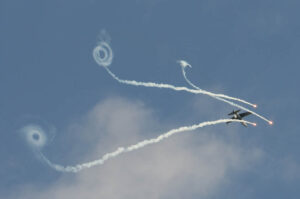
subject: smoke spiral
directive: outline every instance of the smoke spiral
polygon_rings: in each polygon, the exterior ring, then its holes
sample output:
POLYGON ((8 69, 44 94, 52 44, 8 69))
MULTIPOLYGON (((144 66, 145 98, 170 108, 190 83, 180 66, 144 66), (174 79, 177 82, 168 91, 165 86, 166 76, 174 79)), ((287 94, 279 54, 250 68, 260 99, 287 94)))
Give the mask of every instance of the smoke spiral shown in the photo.
POLYGON ((100 32, 98 45, 94 48, 93 53, 93 57, 94 59, 100 66, 107 67, 112 64, 113 58, 113 52, 110 46, 109 35, 105 32, 107 31, 103 30, 100 32))

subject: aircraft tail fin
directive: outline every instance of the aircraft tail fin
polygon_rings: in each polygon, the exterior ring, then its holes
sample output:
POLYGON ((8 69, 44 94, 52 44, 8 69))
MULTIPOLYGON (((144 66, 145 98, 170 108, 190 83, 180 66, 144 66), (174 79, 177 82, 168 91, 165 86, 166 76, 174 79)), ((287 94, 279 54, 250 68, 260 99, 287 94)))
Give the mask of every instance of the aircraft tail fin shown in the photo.
POLYGON ((229 115, 233 115, 241 111, 239 110, 241 109, 235 111, 234 109, 231 113, 227 114, 229 115))

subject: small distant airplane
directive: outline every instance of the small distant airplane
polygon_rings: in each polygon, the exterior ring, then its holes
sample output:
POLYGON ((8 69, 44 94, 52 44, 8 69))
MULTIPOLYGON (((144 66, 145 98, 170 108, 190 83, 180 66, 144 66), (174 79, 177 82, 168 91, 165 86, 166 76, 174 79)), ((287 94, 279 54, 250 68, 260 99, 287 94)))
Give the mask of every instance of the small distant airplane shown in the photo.
MULTIPOLYGON (((237 113, 241 111, 240 110, 236 110, 236 111, 233 110, 232 112, 227 115, 232 115, 234 116, 230 119, 233 119, 242 120, 242 118, 251 114, 251 112, 246 112, 238 114, 240 113, 237 113)), ((247 124, 244 122, 241 123, 241 124, 246 127, 247 127, 247 124)), ((232 123, 230 122, 226 122, 226 124, 232 123)))

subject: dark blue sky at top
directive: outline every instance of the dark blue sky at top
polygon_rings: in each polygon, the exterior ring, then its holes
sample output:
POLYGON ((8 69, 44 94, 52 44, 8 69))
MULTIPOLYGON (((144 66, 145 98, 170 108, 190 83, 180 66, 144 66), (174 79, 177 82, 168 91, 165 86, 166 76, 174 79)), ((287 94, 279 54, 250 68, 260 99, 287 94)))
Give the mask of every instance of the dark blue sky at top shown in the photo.
MULTIPOLYGON (((282 1, 260 0, 247 1, 193 0, 121 1, 114 0, 100 1, 36 1, 1 0, 0 5, 0 124, 0 193, 6 194, 18 187, 29 183, 44 186, 53 183, 60 175, 41 164, 35 159, 17 134, 17 130, 28 122, 35 121, 55 126, 57 130, 57 139, 65 140, 63 130, 70 123, 88 112, 97 102, 111 96, 120 96, 135 100, 140 100, 156 110, 159 118, 167 120, 176 120, 187 115, 186 111, 193 95, 166 90, 137 88, 120 84, 112 79, 92 58, 92 51, 97 42, 97 38, 101 30, 105 29, 111 37, 111 45, 115 56, 110 69, 121 78, 143 81, 161 82, 186 86, 176 61, 183 58, 194 66, 187 71, 190 79, 202 88, 243 98, 258 104, 257 111, 274 120, 275 125, 270 127, 262 121, 252 117, 258 124, 258 128, 244 131, 256 137, 256 141, 272 158, 264 160, 262 164, 257 166, 257 172, 244 174, 236 177, 240 185, 229 193, 225 188, 222 192, 225 198, 239 198, 239 194, 250 186, 254 191, 251 196, 258 198, 298 198, 299 177, 290 181, 285 181, 275 175, 281 171, 279 162, 288 156, 300 166, 298 154, 300 149, 299 140, 298 114, 299 110, 300 38, 299 10, 300 2, 293 0, 282 1), (265 173, 274 176, 271 180, 262 177, 265 173)), ((247 142, 247 135, 243 135, 243 142, 247 142)), ((52 152, 57 152, 63 147, 59 147, 52 152)), ((230 112, 232 107, 225 105, 230 112)), ((182 121, 187 123, 189 118, 182 121)))

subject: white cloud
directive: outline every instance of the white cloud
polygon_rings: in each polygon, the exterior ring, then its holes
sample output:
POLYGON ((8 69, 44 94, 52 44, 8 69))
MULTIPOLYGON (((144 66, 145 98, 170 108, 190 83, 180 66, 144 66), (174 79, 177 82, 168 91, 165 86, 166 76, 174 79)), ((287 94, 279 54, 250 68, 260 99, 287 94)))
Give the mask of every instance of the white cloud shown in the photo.
MULTIPOLYGON (((100 166, 89 169, 79 173, 70 179, 70 175, 66 175, 51 187, 42 191, 26 188, 18 198, 70 199, 95 198, 111 198, 115 199, 132 198, 147 198, 151 199, 172 198, 189 198, 193 195, 202 196, 209 196, 216 193, 219 187, 226 181, 230 180, 229 176, 232 171, 244 168, 248 164, 259 159, 259 150, 253 149, 246 149, 234 142, 225 141, 212 133, 207 133, 205 128, 192 133, 190 132, 175 136, 155 145, 149 146, 134 152, 122 155, 100 166)), ((151 110, 139 102, 133 102, 120 98, 115 99, 109 99, 96 105, 81 125, 72 128, 77 128, 86 132, 78 136, 90 136, 90 138, 98 138, 98 143, 96 148, 85 158, 90 160, 99 157, 120 145, 125 146, 150 137, 153 137, 164 132, 150 132, 160 126, 164 129, 164 125, 157 121, 151 110), (101 131, 101 137, 95 136, 100 133, 101 131)), ((180 123, 173 126, 178 127, 180 123)))

